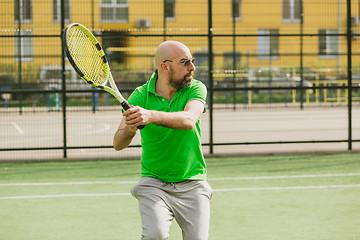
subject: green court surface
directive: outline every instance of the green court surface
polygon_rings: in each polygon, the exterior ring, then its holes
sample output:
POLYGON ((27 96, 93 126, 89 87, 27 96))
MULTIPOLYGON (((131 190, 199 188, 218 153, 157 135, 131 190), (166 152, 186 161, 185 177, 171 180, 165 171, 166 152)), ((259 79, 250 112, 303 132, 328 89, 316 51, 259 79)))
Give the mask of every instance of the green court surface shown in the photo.
MULTIPOLYGON (((207 158, 208 170, 208 180, 214 191, 211 207, 210 240, 217 240, 356 240, 360 239, 360 153, 350 154, 277 156, 253 156, 226 158, 207 158)), ((107 161, 72 162, 4 163, 0 163, 0 239, 22 240, 50 240, 84 239, 121 240, 140 239, 141 223, 136 199, 132 197, 129 191, 139 178, 140 162, 136 160, 122 161, 107 161)), ((171 231, 170 240, 182 239, 180 230, 174 220, 171 231)))

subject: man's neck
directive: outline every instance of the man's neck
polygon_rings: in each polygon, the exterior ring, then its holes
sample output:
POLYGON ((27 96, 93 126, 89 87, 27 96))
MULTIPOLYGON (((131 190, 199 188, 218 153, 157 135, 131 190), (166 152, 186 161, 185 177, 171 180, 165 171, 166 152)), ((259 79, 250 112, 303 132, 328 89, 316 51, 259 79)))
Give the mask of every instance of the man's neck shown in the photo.
POLYGON ((169 82, 165 82, 166 80, 158 78, 155 84, 155 92, 159 95, 165 98, 170 102, 172 98, 173 98, 177 91, 178 90, 174 88, 167 83, 169 82))

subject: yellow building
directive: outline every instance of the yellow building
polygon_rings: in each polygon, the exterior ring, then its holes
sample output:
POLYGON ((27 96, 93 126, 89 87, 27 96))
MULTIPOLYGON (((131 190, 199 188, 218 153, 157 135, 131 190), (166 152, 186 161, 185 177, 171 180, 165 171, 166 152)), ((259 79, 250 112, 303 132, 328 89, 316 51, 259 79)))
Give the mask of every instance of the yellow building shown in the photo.
MULTIPOLYGON (((154 68, 153 55, 158 44, 164 40, 172 39, 181 41, 188 45, 196 59, 199 70, 207 64, 209 14, 208 0, 62 0, 47 1, 33 0, 8 0, 0 2, 0 35, 2 39, 0 46, 0 74, 16 74, 20 69, 23 82, 35 81, 39 76, 40 69, 44 66, 61 66, 62 49, 61 44, 61 14, 62 2, 64 8, 65 26, 71 22, 79 22, 91 29, 96 34, 103 34, 102 43, 115 69, 125 69, 131 72, 150 71, 154 68), (14 38, 20 34, 23 38, 14 38)), ((347 60, 346 21, 347 17, 346 0, 304 1, 301 8, 301 0, 212 0, 212 48, 214 55, 214 69, 219 72, 233 68, 234 58, 237 70, 264 67, 299 68, 302 60, 303 67, 322 71, 326 70, 346 72, 347 60), (303 9, 303 23, 301 23, 301 9, 303 9)), ((356 34, 360 30, 358 14, 359 5, 357 1, 352 1, 352 29, 356 34)), ((355 33, 352 43, 353 53, 359 53, 358 37, 355 33)), ((359 58, 354 56, 353 61, 354 66, 359 66, 359 58)))

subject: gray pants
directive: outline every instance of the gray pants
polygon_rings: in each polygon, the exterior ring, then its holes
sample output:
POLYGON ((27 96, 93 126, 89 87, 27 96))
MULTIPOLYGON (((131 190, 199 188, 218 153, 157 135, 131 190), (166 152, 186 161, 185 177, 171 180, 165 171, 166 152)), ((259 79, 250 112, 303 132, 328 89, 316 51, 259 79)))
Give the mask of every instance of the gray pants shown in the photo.
POLYGON ((155 178, 147 177, 143 177, 131 190, 132 195, 138 199, 139 203, 139 208, 142 221, 142 239, 164 240, 169 238, 170 227, 173 219, 175 218, 181 229, 184 240, 208 240, 210 213, 210 200, 213 192, 209 184, 205 181, 200 181, 192 180, 175 183, 167 183, 155 178))

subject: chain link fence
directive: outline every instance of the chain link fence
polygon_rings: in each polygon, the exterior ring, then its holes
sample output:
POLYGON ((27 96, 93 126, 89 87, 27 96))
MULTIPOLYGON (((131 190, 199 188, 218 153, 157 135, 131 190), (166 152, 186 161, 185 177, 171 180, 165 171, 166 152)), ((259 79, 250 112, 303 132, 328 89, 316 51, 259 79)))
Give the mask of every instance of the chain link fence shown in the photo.
POLYGON ((64 29, 69 23, 78 22, 92 30, 104 48, 116 83, 126 98, 136 87, 145 83, 154 69, 154 56, 156 48, 163 40, 179 40, 189 47, 196 61, 195 78, 205 83, 208 88, 207 110, 202 119, 202 139, 204 153, 209 155, 224 154, 257 154, 307 152, 360 151, 360 75, 359 2, 347 0, 283 0, 279 1, 241 0, 153 0, 149 1, 141 0, 5 0, 0 3, 0 62, 0 124, 1 130, 0 143, 1 161, 14 160, 137 158, 141 153, 140 136, 136 136, 130 147, 120 152, 112 150, 112 138, 121 120, 121 108, 115 99, 83 82, 75 73, 64 54, 61 37, 64 29))

